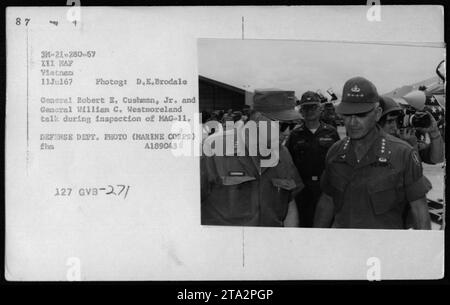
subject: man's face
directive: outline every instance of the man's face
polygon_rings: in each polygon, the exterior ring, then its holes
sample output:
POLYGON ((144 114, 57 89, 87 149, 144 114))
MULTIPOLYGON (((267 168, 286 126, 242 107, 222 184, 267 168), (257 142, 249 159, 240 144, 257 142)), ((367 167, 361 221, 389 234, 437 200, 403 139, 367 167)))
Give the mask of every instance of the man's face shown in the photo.
MULTIPOLYGON (((279 160, 279 147, 280 143, 279 138, 279 130, 277 126, 279 127, 279 121, 275 121, 261 113, 257 112, 250 117, 250 121, 245 125, 254 128, 252 123, 256 123, 257 134, 252 134, 257 137, 257 144, 258 148, 257 152, 260 157, 261 155, 261 167, 272 167, 277 165, 279 160)), ((247 146, 249 150, 256 148, 247 146)), ((250 141, 246 140, 247 145, 250 145, 250 141)), ((249 136, 251 137, 251 133, 249 136)))
POLYGON ((383 130, 387 133, 391 135, 397 135, 399 131, 398 126, 398 115, 392 114, 387 114, 383 124, 381 126, 383 130))
POLYGON ((301 105, 300 112, 304 118, 304 119, 309 121, 319 119, 321 114, 321 108, 319 104, 304 104, 306 105, 301 105))
POLYGON ((381 113, 381 109, 379 107, 375 107, 374 109, 368 112, 364 113, 349 115, 343 115, 344 122, 349 138, 356 140, 364 138, 375 126, 380 117, 381 113))

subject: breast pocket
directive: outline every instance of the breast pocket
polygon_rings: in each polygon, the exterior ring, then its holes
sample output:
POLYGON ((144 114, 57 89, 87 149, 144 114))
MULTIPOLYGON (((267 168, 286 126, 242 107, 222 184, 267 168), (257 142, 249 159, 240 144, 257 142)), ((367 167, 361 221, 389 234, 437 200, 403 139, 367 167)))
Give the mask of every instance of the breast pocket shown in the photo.
POLYGON ((318 140, 319 146, 324 149, 327 150, 332 146, 334 142, 335 142, 333 138, 329 137, 320 137, 318 140))
POLYGON ((385 213, 389 211, 397 205, 399 197, 399 193, 397 188, 399 181, 399 174, 391 174, 387 176, 380 176, 373 180, 368 183, 368 191, 373 208, 375 214, 379 215, 385 213))
POLYGON ((255 186, 253 182, 257 178, 250 176, 225 176, 221 177, 220 190, 217 194, 212 203, 216 206, 217 210, 224 216, 229 219, 236 219, 249 218, 256 213, 257 206, 254 205, 252 200, 253 198, 255 186))

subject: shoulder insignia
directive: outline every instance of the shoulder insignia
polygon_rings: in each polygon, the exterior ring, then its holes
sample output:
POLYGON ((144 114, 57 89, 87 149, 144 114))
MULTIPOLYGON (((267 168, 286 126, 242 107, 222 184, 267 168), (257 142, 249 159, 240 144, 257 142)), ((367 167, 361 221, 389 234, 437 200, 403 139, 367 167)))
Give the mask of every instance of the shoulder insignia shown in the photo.
POLYGON ((412 152, 412 158, 414 162, 418 165, 422 164, 421 163, 416 151, 414 149, 412 152))

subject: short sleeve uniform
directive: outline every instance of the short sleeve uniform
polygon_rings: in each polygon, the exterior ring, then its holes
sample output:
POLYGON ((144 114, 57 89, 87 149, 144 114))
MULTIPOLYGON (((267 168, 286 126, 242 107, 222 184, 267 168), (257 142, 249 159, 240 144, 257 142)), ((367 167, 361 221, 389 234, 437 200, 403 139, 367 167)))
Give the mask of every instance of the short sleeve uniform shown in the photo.
POLYGON ((228 225, 251 226, 282 226, 287 213, 292 191, 296 191, 303 188, 303 183, 294 165, 289 153, 285 147, 280 146, 278 163, 272 167, 260 167, 256 158, 251 156, 201 156, 201 224, 206 225, 228 225))
POLYGON ((404 229, 404 213, 407 203, 424 197, 429 189, 425 181, 421 163, 417 153, 410 145, 403 141, 385 133, 377 128, 378 134, 367 153, 362 159, 358 161, 353 151, 353 146, 349 138, 345 138, 334 144, 328 153, 326 160, 326 168, 322 176, 321 185, 322 190, 333 198, 334 206, 334 220, 333 227, 340 228, 404 229))

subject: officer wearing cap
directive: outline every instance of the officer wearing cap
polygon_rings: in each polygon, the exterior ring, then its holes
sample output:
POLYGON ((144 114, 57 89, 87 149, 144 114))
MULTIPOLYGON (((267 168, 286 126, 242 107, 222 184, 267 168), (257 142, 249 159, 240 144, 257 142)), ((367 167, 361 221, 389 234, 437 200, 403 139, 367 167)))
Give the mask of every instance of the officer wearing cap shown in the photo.
MULTIPOLYGON (((300 118, 299 114, 294 109, 295 103, 293 91, 267 90, 255 91, 253 110, 250 114, 249 121, 241 128, 235 128, 233 133, 225 133, 210 136, 206 141, 211 147, 216 148, 217 143, 226 143, 231 138, 234 143, 231 154, 222 155, 210 154, 201 157, 201 224, 206 225, 272 226, 296 226, 298 217, 295 203, 292 199, 295 192, 301 190, 303 183, 294 165, 288 150, 277 141, 279 135, 265 129, 268 125, 272 125, 272 121, 291 121, 300 118), (270 145, 270 155, 264 155, 259 148, 266 144, 270 145), (259 149, 253 154, 255 146, 259 149)), ((274 131, 279 132, 279 128, 274 131)))
POLYGON ((316 93, 311 91, 307 91, 302 96, 300 102, 300 112, 304 118, 301 124, 292 131, 286 145, 292 157, 296 167, 305 185, 303 189, 295 198, 299 215, 299 227, 312 227, 316 205, 321 194, 320 183, 320 178, 325 166, 325 157, 332 144, 339 140, 339 136, 337 130, 332 126, 320 121, 322 109, 320 96, 316 93))
POLYGON ((381 118, 382 110, 379 106, 379 98, 376 87, 367 79, 360 77, 355 77, 347 81, 344 85, 341 103, 337 107, 337 112, 343 115, 348 136, 334 144, 330 149, 326 158, 326 167, 321 180, 322 194, 317 207, 314 223, 316 227, 385 229, 405 229, 404 216, 406 204, 410 206, 414 219, 414 229, 431 229, 431 223, 425 196, 427 189, 422 171, 422 166, 417 154, 411 146, 405 142, 382 131, 376 122, 381 118))

